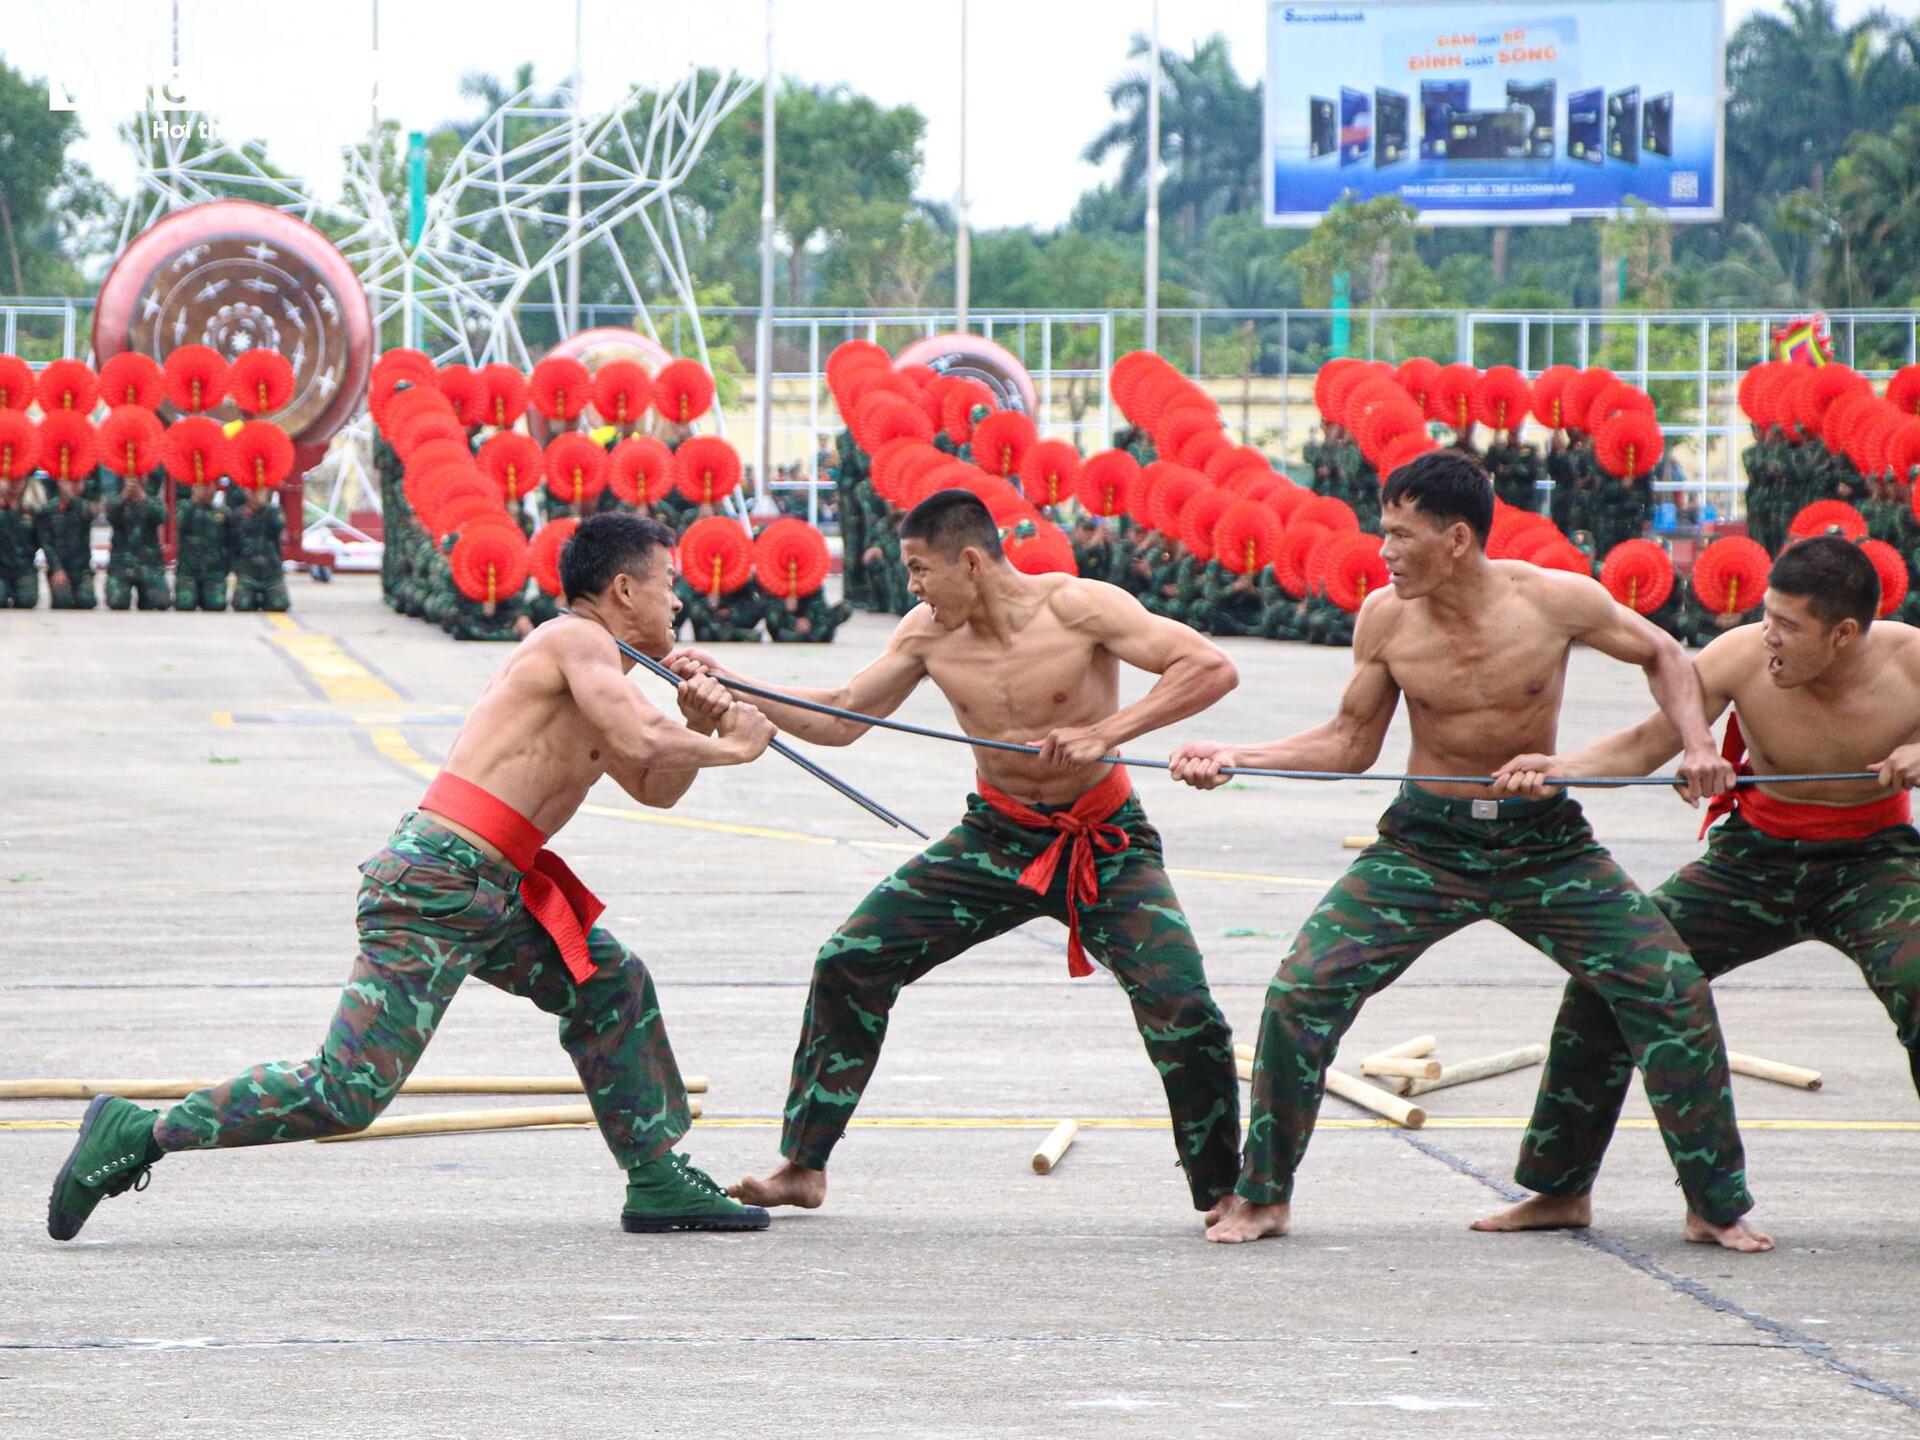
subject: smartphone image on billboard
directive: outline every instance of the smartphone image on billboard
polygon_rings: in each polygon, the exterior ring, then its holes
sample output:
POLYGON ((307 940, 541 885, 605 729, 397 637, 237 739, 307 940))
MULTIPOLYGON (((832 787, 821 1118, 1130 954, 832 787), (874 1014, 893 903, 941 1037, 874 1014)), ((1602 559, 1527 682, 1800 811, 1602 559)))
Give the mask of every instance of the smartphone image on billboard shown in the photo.
POLYGON ((1607 105, 1607 153, 1611 158, 1636 165, 1639 159, 1640 125, 1640 92, 1637 86, 1609 95, 1607 105))
POLYGON ((1409 98, 1404 94, 1384 89, 1376 89, 1374 96, 1375 135, 1374 144, 1374 163, 1376 168, 1403 160, 1409 154, 1409 98))
POLYGON ((1642 148, 1646 153, 1671 158, 1673 154, 1672 123, 1673 94, 1667 93, 1647 99, 1644 107, 1642 130, 1642 148))
POLYGON ((1372 139, 1371 97, 1363 91, 1342 86, 1339 141, 1341 166, 1348 166, 1366 159, 1371 151, 1372 139))
POLYGON ((1422 126, 1420 153, 1421 159, 1446 159, 1448 154, 1447 136, 1453 112, 1466 110, 1470 104, 1469 83, 1464 81, 1422 81, 1420 93, 1422 126))
POLYGON ((1334 102, 1322 97, 1309 97, 1309 159, 1316 159, 1331 155, 1338 147, 1336 112, 1334 102))
POLYGON ((1554 81, 1526 82, 1508 81, 1507 97, 1510 108, 1528 111, 1529 159, 1552 159, 1555 154, 1556 120, 1555 116, 1557 87, 1554 81))
POLYGON ((1573 92, 1569 99, 1568 124, 1568 153, 1570 158, 1597 165, 1602 164, 1605 158, 1605 93, 1600 88, 1573 92))

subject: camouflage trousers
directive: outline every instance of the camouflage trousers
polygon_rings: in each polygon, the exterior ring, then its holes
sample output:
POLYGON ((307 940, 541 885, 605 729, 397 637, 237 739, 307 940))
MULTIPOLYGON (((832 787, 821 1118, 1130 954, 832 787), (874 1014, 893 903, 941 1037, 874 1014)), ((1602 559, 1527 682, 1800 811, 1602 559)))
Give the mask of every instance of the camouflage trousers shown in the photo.
MULTIPOLYGON (((1920 831, 1898 825, 1861 840, 1801 841, 1769 836, 1735 814, 1714 830, 1704 856, 1673 875, 1651 895, 1709 980, 1801 941, 1822 940, 1854 961, 1891 1018, 1920 1092, 1920 831)), ((1539 1193, 1584 1195, 1594 1183, 1629 1086, 1631 1062, 1617 1022, 1592 993, 1570 983, 1560 1011, 1516 1180, 1539 1193)))
POLYGON ((223 569, 197 567, 182 565, 175 569, 175 608, 182 611, 195 611, 222 612, 228 608, 228 572, 223 569))
MULTIPOLYGON (((824 1168, 874 1074, 893 1005, 905 987, 948 959, 1041 915, 1065 921, 1068 864, 1062 861, 1045 896, 1017 884, 1023 868, 1057 839, 1058 831, 1022 827, 973 794, 961 825, 877 885, 818 953, 794 1065, 781 1146, 783 1155, 807 1168, 824 1168)), ((1131 797, 1108 820, 1128 835, 1127 850, 1097 857, 1098 900, 1080 910, 1081 938, 1089 955, 1109 967, 1125 993, 1168 1100, 1178 1157, 1197 1207, 1206 1208, 1232 1188, 1238 1165, 1239 1109, 1230 1028, 1211 996, 1193 935, 1164 868, 1160 836, 1131 797)))
POLYGON ((96 609, 98 598, 89 558, 84 554, 57 560, 50 556, 48 579, 50 607, 54 609, 96 609), (54 582, 54 570, 59 570, 69 576, 69 584, 62 588, 54 582))
POLYGON ((0 572, 0 608, 34 609, 38 602, 38 573, 31 565, 23 570, 15 572, 0 572))
POLYGON ((109 564, 105 581, 105 603, 109 609, 126 610, 137 601, 137 608, 141 611, 170 609, 173 603, 164 564, 140 563, 109 564))
MULTIPOLYGON (((1561 966, 1612 1016, 1645 1082, 1665 1143, 1693 1209, 1713 1223, 1727 1223, 1751 1208, 1724 1050, 1708 983, 1660 912, 1595 841, 1578 805, 1570 799, 1497 801, 1498 818, 1474 819, 1471 800, 1442 798, 1408 785, 1379 822, 1380 839, 1363 852, 1310 916, 1267 992, 1252 1085, 1252 1111, 1239 1194, 1260 1204, 1286 1201, 1314 1126, 1329 1062, 1365 1000, 1392 982, 1435 942, 1479 920, 1493 920, 1561 966)), ((1558 1137, 1530 1132, 1523 1153, 1551 1155, 1558 1137)))
POLYGON ((264 575, 236 572, 232 600, 233 609, 237 612, 284 612, 290 608, 290 598, 284 573, 276 568, 264 575))
POLYGON ((457 989, 471 975, 528 1000, 559 1019, 559 1040, 574 1062, 603 1137, 621 1167, 629 1170, 668 1151, 690 1126, 689 1105, 644 962, 599 927, 587 937, 597 971, 576 986, 551 938, 527 915, 519 897, 520 871, 488 857, 430 815, 410 811, 383 849, 363 864, 357 914, 360 952, 320 1050, 310 1058, 259 1065, 220 1085, 194 1093, 168 1111, 155 1133, 164 1150, 246 1146, 307 1139, 362 1130, 386 1107, 419 1060, 457 989))

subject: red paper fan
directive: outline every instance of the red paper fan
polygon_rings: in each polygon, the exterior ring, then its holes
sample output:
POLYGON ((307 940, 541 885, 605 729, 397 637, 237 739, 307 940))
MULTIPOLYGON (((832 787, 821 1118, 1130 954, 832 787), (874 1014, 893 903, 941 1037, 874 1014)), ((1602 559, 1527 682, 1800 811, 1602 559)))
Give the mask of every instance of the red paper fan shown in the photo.
POLYGON ((435 367, 431 358, 420 349, 404 347, 395 347, 384 352, 373 362, 370 378, 376 384, 403 376, 430 381, 435 373, 435 367))
POLYGON ((476 487, 489 484, 472 461, 468 460, 448 462, 408 476, 403 481, 403 495, 421 526, 430 533, 434 531, 436 514, 443 497, 470 480, 476 487))
POLYGON ((1034 443, 1021 458, 1019 468, 1022 489, 1034 503, 1049 508, 1063 503, 1075 493, 1081 466, 1080 454, 1072 443, 1062 440, 1045 440, 1034 443))
POLYGON ((136 351, 122 351, 108 359, 101 367, 99 373, 100 396, 111 409, 128 404, 154 411, 162 403, 165 393, 164 381, 159 365, 149 356, 136 351))
POLYGON ((1586 415, 1587 407, 1608 387, 1618 382, 1618 377, 1610 370, 1603 367, 1595 367, 1580 372, 1569 379, 1562 395, 1562 416, 1567 429, 1584 431, 1588 429, 1586 415))
POLYGON ((24 411, 30 408, 36 399, 36 378, 31 368, 25 361, 14 355, 0 355, 0 410, 15 410, 24 411))
POLYGON ((607 452, 587 435, 577 432, 563 432, 549 441, 543 456, 546 488, 561 504, 578 507, 596 499, 606 486, 607 452))
POLYGON ((0 406, 0 480, 16 481, 28 478, 36 468, 40 447, 40 437, 34 425, 22 411, 0 406))
POLYGON ((1539 531, 1558 537, 1559 530, 1546 515, 1512 506, 1498 506, 1496 510, 1485 547, 1485 553, 1491 559, 1519 559, 1522 539, 1539 531))
POLYGON ((173 350, 164 360, 163 371, 167 399, 180 411, 198 413, 216 408, 227 395, 228 364, 217 351, 205 345, 189 344, 173 350))
POLYGON ((687 426, 706 414, 714 399, 715 389, 713 377, 698 362, 688 359, 677 359, 661 367, 653 382, 654 405, 658 413, 671 424, 687 426))
POLYGON ((1510 431, 1520 428, 1525 422, 1532 399, 1532 387, 1521 372, 1515 367, 1500 365, 1491 367, 1481 376, 1473 394, 1473 414, 1479 423, 1497 431, 1510 431))
POLYGON ((501 430, 483 442, 478 453, 478 464, 498 489, 504 504, 515 504, 539 488, 544 474, 544 456, 538 445, 530 436, 512 430, 501 430))
POLYGON ((1765 426, 1769 422, 1761 407, 1761 398, 1765 390, 1775 379, 1774 373, 1781 363, 1769 361, 1754 367, 1745 373, 1740 382, 1737 391, 1737 402, 1742 413, 1755 425, 1765 426))
POLYGON ((1772 559, 1758 542, 1743 536, 1728 536, 1714 541, 1702 550, 1696 560, 1691 579, 1693 591, 1707 611, 1719 615, 1742 614, 1760 605, 1763 600, 1772 559))
POLYGON ((1357 438, 1368 416, 1382 407, 1411 404, 1405 393, 1390 374, 1375 371, 1368 374, 1345 392, 1341 424, 1357 438))
POLYGON ((1826 448, 1837 454, 1843 452, 1847 438, 1862 415, 1880 407, 1883 403, 1871 394, 1870 390, 1855 390, 1843 394, 1829 404, 1820 419, 1819 436, 1826 448))
POLYGON ((529 546, 517 527, 484 526, 463 533, 450 552, 449 565, 455 585, 468 600, 481 603, 494 603, 515 598, 526 583, 529 567, 529 546))
POLYGON ((602 421, 623 427, 641 422, 653 401, 653 386, 644 367, 634 361, 614 360, 601 365, 592 377, 592 404, 602 421))
POLYGON ((1016 474, 1025 454, 1037 441, 1037 429, 1031 418, 1021 412, 1003 410, 987 416, 974 427, 970 442, 975 465, 988 473, 1005 477, 1016 474))
POLYGON ((1076 490, 1077 498, 1084 509, 1097 516, 1110 517, 1128 512, 1130 492, 1136 487, 1142 469, 1133 455, 1123 450, 1109 449, 1088 457, 1081 467, 1076 490))
POLYGON ((378 422, 390 437, 405 429, 408 424, 424 415, 437 415, 451 420, 455 418, 451 405, 434 384, 421 382, 395 392, 386 401, 378 422))
POLYGON ((1159 457, 1182 463, 1178 457, 1189 442, 1200 436, 1220 434, 1223 422, 1217 409, 1209 399, 1195 392, 1192 396, 1164 409, 1152 431, 1156 451, 1159 457))
POLYGON ((1847 540, 1858 541, 1868 534, 1868 522, 1857 508, 1843 500, 1826 499, 1813 502, 1801 508, 1792 518, 1788 532, 1790 536, 1803 539, 1825 534, 1836 528, 1847 540))
POLYGON ((1170 540, 1177 540, 1181 533, 1181 517, 1186 507, 1209 487, 1203 474, 1169 462, 1157 462, 1154 470, 1166 465, 1164 476, 1154 488, 1151 499, 1150 523, 1152 528, 1170 540))
POLYGON ((437 370, 433 383, 448 403, 455 417, 463 427, 472 428, 484 422, 485 388, 477 373, 470 367, 461 363, 448 363, 437 370))
POLYGON ((1625 410, 1602 423, 1594 438, 1595 458, 1606 473, 1622 480, 1635 480, 1651 472, 1659 463, 1664 453, 1664 436, 1655 417, 1643 411, 1625 410))
POLYGON ((1331 423, 1338 423, 1335 418, 1337 411, 1334 401, 1334 391, 1343 376, 1357 369, 1364 369, 1364 362, 1352 357, 1341 357, 1327 361, 1321 366, 1314 378, 1313 394, 1314 402, 1324 421, 1331 423))
POLYGON ((1080 573, 1070 538, 1057 524, 1042 518, 1018 526, 1005 542, 1004 548, 1009 563, 1019 572, 1029 575, 1057 573, 1076 576, 1080 573))
POLYGON ((294 445, 286 431, 273 421, 251 420, 242 424, 228 442, 229 472, 236 484, 249 489, 279 487, 291 473, 296 459, 294 445))
POLYGON ((441 410, 421 412, 392 432, 389 438, 393 449, 404 463, 422 446, 435 440, 450 440, 465 445, 468 439, 466 430, 453 415, 441 410))
POLYGON ((529 380, 529 399, 535 409, 550 422, 571 422, 583 412, 592 397, 592 383, 588 370, 578 361, 566 356, 549 356, 535 365, 529 380))
POLYGON ((1436 441, 1422 429, 1402 436, 1385 447, 1376 468, 1378 476, 1383 484, 1395 473, 1413 460, 1440 447, 1436 441))
POLYGON ((1818 368, 1810 381, 1798 396, 1799 409, 1794 417, 1805 431, 1810 433, 1820 430, 1820 421, 1829 405, 1845 394, 1856 392, 1872 393, 1871 383, 1851 367, 1835 363, 1818 368))
POLYGON ((998 407, 992 390, 983 383, 970 377, 961 377, 957 383, 949 389, 943 402, 941 427, 949 440, 956 445, 965 444, 970 440, 973 429, 973 411, 982 405, 990 412, 998 407))
POLYGON ((1212 539, 1213 550, 1222 567, 1237 575, 1255 575, 1276 561, 1286 532, 1279 518, 1268 505, 1243 499, 1232 502, 1216 522, 1212 539))
POLYGON ((900 378, 908 381, 919 391, 923 393, 930 384, 939 377, 939 373, 926 364, 916 363, 898 367, 894 372, 900 378))
POLYGON ((850 366, 865 364, 891 365, 891 357, 883 347, 872 341, 858 338, 842 342, 829 353, 823 368, 829 384, 834 385, 850 366))
POLYGON ((144 476, 156 468, 159 462, 163 427, 153 412, 137 406, 127 405, 114 408, 99 427, 100 461, 107 470, 122 476, 144 476))
POLYGON ((204 416, 188 416, 167 427, 161 446, 162 461, 170 476, 180 485, 214 484, 222 475, 229 473, 230 453, 224 429, 218 422, 204 416))
POLYGON ((850 422, 863 404, 873 395, 886 394, 916 408, 924 409, 921 392, 909 381, 888 367, 855 370, 848 375, 836 397, 844 418, 850 422))
POLYGON ((1393 380, 1393 371, 1384 362, 1370 363, 1360 362, 1342 370, 1328 383, 1327 392, 1328 407, 1323 413, 1329 423, 1344 426, 1351 397, 1363 386, 1373 379, 1393 380))
POLYGON ((499 517, 513 525, 511 518, 506 516, 497 493, 483 481, 475 483, 462 482, 457 486, 449 486, 439 499, 435 512, 433 531, 437 540, 442 541, 450 534, 465 533, 470 529, 477 528, 489 517, 499 517))
POLYGON ((1916 465, 1920 465, 1920 418, 1904 419, 1899 430, 1895 431, 1887 447, 1889 467, 1894 479, 1901 483, 1911 483, 1916 465))
POLYGON ((1425 414, 1408 399, 1399 399, 1372 409, 1361 419, 1356 435, 1366 459, 1381 476, 1392 472, 1383 468, 1387 453, 1399 440, 1415 436, 1430 443, 1425 414))
POLYGON ((1217 429, 1201 432, 1188 440, 1181 446, 1175 458, 1182 464, 1206 474, 1206 464, 1217 455, 1230 454, 1236 447, 1228 435, 1223 431, 1217 429))
POLYGON ((675 453, 673 471, 676 487, 683 497, 697 504, 716 504, 739 485, 742 475, 742 462, 732 445, 722 438, 702 435, 685 441, 675 453))
POLYGON ((578 518, 570 516, 547 522, 536 531, 528 547, 529 570, 542 592, 550 596, 561 596, 563 589, 560 572, 560 554, 581 523, 578 518))
POLYGON ((611 452, 608 482, 615 494, 627 505, 637 506, 657 504, 673 487, 673 452, 662 442, 650 436, 631 436, 619 442, 611 452))
POLYGON ((746 584, 752 572, 754 553, 752 543, 737 521, 717 515, 698 520, 687 530, 680 542, 680 571, 691 586, 716 600, 746 584))
POLYGON ((1643 538, 1630 538, 1615 545, 1604 558, 1599 579, 1615 600, 1642 615, 1651 615, 1665 604, 1672 592, 1676 577, 1671 558, 1659 544, 1643 538))
POLYGON ((905 439, 932 441, 933 426, 922 408, 890 391, 875 390, 868 393, 857 405, 849 426, 859 448, 871 456, 892 440, 905 439))
POLYGON ((1479 373, 1472 365, 1454 364, 1443 367, 1433 383, 1428 410, 1429 418, 1449 426, 1458 434, 1464 434, 1474 423, 1474 397, 1480 381, 1479 373))
POLYGON ((1584 417, 1584 428, 1591 434, 1597 435, 1607 422, 1618 414, 1632 412, 1655 416, 1656 408, 1651 396, 1637 386, 1621 381, 1608 386, 1589 402, 1584 417))
POLYGON ((1865 412, 1856 420, 1852 446, 1847 451, 1863 475, 1879 475, 1890 467, 1890 446, 1908 420, 1892 407, 1880 404, 1870 413, 1865 412))
POLYGON ((1346 613, 1358 613, 1367 595, 1391 583, 1389 571, 1381 555, 1382 539, 1378 535, 1362 534, 1343 534, 1333 544, 1325 560, 1323 587, 1329 600, 1346 613))
MULTIPOLYGON (((1265 453, 1251 445, 1232 445, 1211 455, 1200 469, 1216 484, 1226 484, 1230 477, 1257 471, 1257 478, 1270 478, 1274 473, 1272 465, 1265 453)), ((1250 479, 1243 484, 1252 484, 1250 479)))
POLYGON ((79 411, 57 410, 46 415, 39 425, 39 468, 57 481, 86 479, 98 465, 98 437, 95 428, 79 411))
POLYGON ((1414 356, 1403 362, 1395 371, 1395 380, 1424 415, 1432 389, 1442 367, 1438 362, 1423 356, 1414 356))
POLYGON ((883 498, 896 508, 908 508, 907 497, 918 480, 955 462, 950 454, 929 443, 908 442, 886 469, 886 474, 874 474, 874 486, 883 498))
POLYGON ((1183 409, 1207 410, 1214 408, 1211 400, 1197 385, 1170 367, 1167 372, 1148 381, 1139 392, 1137 404, 1142 412, 1142 422, 1148 431, 1154 432, 1177 411, 1183 409))
POLYGON ((1148 380, 1163 374, 1171 368, 1163 357, 1152 351, 1137 350, 1120 357, 1115 363, 1108 377, 1109 393, 1129 420, 1140 423, 1142 418, 1136 411, 1136 398, 1142 385, 1148 380))
POLYGON ((1356 513, 1348 503, 1334 496, 1314 495, 1299 506, 1287 520, 1289 529, 1301 524, 1317 524, 1329 529, 1344 532, 1359 531, 1361 527, 1356 513))
POLYGON ((528 378, 515 367, 501 362, 485 366, 479 373, 482 395, 483 423, 502 431, 513 426, 525 412, 529 401, 528 378))
POLYGON ((1909 586, 1909 571, 1905 558, 1891 544, 1875 539, 1860 541, 1860 548, 1873 564, 1879 578, 1881 592, 1877 615, 1883 618, 1896 612, 1905 601, 1909 586))
POLYGON ((1257 498, 1275 512, 1286 526, 1293 524, 1298 511, 1314 498, 1313 491, 1296 484, 1284 476, 1276 476, 1275 480, 1256 487, 1245 498, 1257 498))
POLYGON ((1909 417, 1920 413, 1920 364, 1910 364, 1897 371, 1888 382, 1884 398, 1909 417))
POLYGON ((754 561, 756 574, 762 589, 783 599, 811 595, 820 589, 830 569, 830 553, 825 537, 812 526, 796 518, 783 518, 772 522, 761 531, 754 541, 754 561))
POLYGON ((1553 431, 1567 428, 1564 414, 1566 388, 1579 371, 1568 365, 1552 365, 1534 379, 1531 394, 1531 408, 1536 419, 1553 431))
POLYGON ((1307 567, 1311 553, 1324 539, 1337 533, 1320 524, 1308 522, 1288 525, 1272 561, 1276 578, 1285 592, 1296 599, 1306 597, 1310 584, 1307 567))
POLYGON ((1802 437, 1795 418, 1799 408, 1798 397, 1802 387, 1812 381, 1812 370, 1808 367, 1796 364, 1785 364, 1760 392, 1759 403, 1767 416, 1769 426, 1781 429, 1790 441, 1797 444, 1802 437))
POLYGON ((234 405, 246 415, 261 415, 280 410, 292 400, 295 386, 295 376, 291 364, 276 351, 254 347, 243 352, 229 365, 228 390, 234 405))
POLYGON ((1325 585, 1328 562, 1335 546, 1350 533, 1326 530, 1322 526, 1322 531, 1306 555, 1303 567, 1309 594, 1325 599, 1325 585))
POLYGON ((36 396, 43 412, 50 414, 56 411, 69 410, 84 416, 90 416, 99 398, 99 380, 92 368, 82 361, 68 358, 53 360, 40 371, 36 386, 36 396))
POLYGON ((471 465, 475 459, 472 449, 465 439, 438 438, 428 441, 414 448, 403 464, 403 480, 417 471, 426 471, 450 460, 471 465))
POLYGON ((1541 568, 1559 570, 1591 578, 1593 573, 1593 566, 1590 557, 1571 541, 1559 538, 1530 551, 1525 557, 1527 561, 1541 568))
POLYGON ((1209 487, 1185 505, 1180 516, 1180 540, 1197 561, 1204 563, 1216 558, 1214 535, 1219 522, 1238 500, 1233 494, 1218 487, 1209 487))

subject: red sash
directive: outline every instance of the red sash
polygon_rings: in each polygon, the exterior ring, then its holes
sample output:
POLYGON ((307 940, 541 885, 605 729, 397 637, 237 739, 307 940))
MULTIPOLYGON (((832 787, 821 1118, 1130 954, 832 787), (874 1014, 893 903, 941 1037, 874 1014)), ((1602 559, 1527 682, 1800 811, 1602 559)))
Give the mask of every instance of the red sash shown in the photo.
MULTIPOLYGON (((1818 841, 1863 839, 1891 826, 1912 823, 1910 795, 1902 789, 1882 799, 1851 806, 1799 803, 1778 799, 1756 786, 1744 786, 1712 798, 1700 831, 1702 838, 1715 821, 1737 812, 1754 827, 1775 838, 1818 841)), ((1722 754, 1742 776, 1754 774, 1736 712, 1729 716, 1722 754)))
POLYGON ((418 807, 470 829, 500 850, 508 863, 523 873, 519 892, 529 914, 554 941, 562 959, 576 983, 584 983, 597 969, 590 955, 586 936, 605 908, 559 857, 543 847, 546 836, 523 815, 479 786, 442 770, 434 779, 418 807))
POLYGON ((1070 808, 1049 814, 1039 812, 977 777, 977 792, 996 811, 1028 829, 1054 829, 1061 833, 1020 875, 1018 885, 1044 895, 1050 886, 1063 852, 1072 842, 1068 858, 1068 970, 1076 978, 1093 974, 1080 939, 1079 907, 1097 901, 1099 892, 1095 852, 1118 854, 1128 850, 1131 841, 1121 827, 1103 823, 1124 804, 1132 792, 1128 770, 1116 764, 1102 782, 1080 796, 1070 808))

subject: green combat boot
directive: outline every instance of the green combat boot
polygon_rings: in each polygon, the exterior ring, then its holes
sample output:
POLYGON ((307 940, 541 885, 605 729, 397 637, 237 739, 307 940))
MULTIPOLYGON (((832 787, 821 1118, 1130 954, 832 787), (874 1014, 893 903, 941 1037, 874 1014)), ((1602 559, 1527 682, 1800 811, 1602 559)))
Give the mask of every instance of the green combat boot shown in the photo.
POLYGON ((765 1208, 743 1205, 730 1198, 722 1187, 682 1155, 672 1152, 631 1170, 621 1228, 629 1233, 653 1233, 680 1230, 727 1231, 761 1230, 768 1227, 771 1219, 765 1208))
POLYGON ((74 1239, 102 1199, 146 1186, 155 1157, 151 1131, 158 1112, 111 1095, 94 1098, 84 1115, 73 1150, 55 1179, 48 1203, 48 1234, 57 1241, 74 1239))

